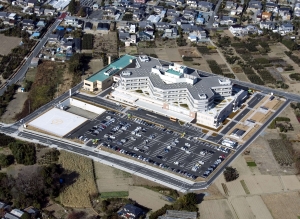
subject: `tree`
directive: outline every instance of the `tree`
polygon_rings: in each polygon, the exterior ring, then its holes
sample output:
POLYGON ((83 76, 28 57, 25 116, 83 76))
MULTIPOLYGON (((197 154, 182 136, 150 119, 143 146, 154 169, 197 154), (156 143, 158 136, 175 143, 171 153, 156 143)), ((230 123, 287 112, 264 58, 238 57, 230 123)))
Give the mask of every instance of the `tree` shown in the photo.
POLYGON ((82 17, 86 17, 86 11, 85 7, 81 7, 78 12, 78 16, 82 17))
POLYGON ((72 14, 75 14, 76 13, 76 9, 77 5, 75 1, 76 0, 71 0, 68 7, 68 11, 72 14))
POLYGON ((29 213, 26 212, 25 211, 21 217, 21 219, 31 219, 31 217, 29 213))
POLYGON ((67 218, 70 219, 81 219, 86 217, 86 213, 82 211, 76 212, 74 211, 70 213, 67 218))
POLYGON ((14 157, 12 155, 8 155, 0 154, 0 166, 2 167, 6 167, 10 165, 14 162, 14 157))
POLYGON ((224 175, 226 182, 228 182, 236 180, 239 176, 239 174, 237 170, 235 169, 237 168, 230 167, 226 167, 225 172, 224 170, 224 175))

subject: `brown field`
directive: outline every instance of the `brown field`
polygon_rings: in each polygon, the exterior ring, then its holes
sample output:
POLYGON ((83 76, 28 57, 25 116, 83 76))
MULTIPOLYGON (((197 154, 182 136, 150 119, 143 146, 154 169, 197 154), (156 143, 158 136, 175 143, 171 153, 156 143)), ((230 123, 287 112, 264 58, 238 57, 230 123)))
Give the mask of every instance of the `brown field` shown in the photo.
POLYGON ((0 54, 2 55, 6 55, 10 53, 12 49, 19 45, 19 43, 20 43, 22 39, 17 37, 12 37, 4 36, 4 34, 0 34, 0 43, 1 41, 0 54))
POLYGON ((273 113, 269 111, 266 115, 265 113, 265 115, 261 121, 259 122, 264 123, 267 121, 267 120, 272 114, 273 113))
POLYGON ((93 54, 94 58, 98 58, 100 57, 100 53, 104 52, 107 53, 108 56, 117 55, 118 55, 118 43, 117 33, 115 32, 110 32, 107 34, 98 35, 93 35, 95 36, 94 43, 94 47, 93 54))
POLYGON ((91 203, 90 200, 89 195, 96 194, 98 193, 95 182, 93 170, 93 162, 91 159, 72 153, 61 150, 60 153, 59 162, 65 170, 71 171, 70 177, 66 178, 66 182, 71 184, 61 193, 60 198, 61 203, 65 206, 72 207, 91 207, 91 203))
POLYGON ((23 93, 19 92, 21 93, 17 93, 14 95, 14 99, 11 101, 10 102, 7 108, 6 107, 6 112, 4 113, 0 119, 1 122, 8 123, 12 123, 16 121, 15 118, 16 115, 22 111, 24 103, 26 100, 28 96, 28 93, 26 92, 23 93))
POLYGON ((282 103, 282 101, 275 99, 271 100, 273 101, 269 101, 263 106, 269 109, 274 109, 277 104, 279 104, 279 107, 282 103))
POLYGON ((239 80, 243 81, 250 82, 247 76, 243 73, 235 73, 235 75, 239 80))
POLYGON ((229 219, 236 218, 232 212, 227 200, 223 199, 219 200, 216 200, 204 201, 197 207, 199 207, 200 217, 202 219, 210 219, 214 218, 223 219, 229 219))
POLYGON ((107 165, 102 164, 98 162, 94 162, 95 174, 97 186, 100 193, 102 192, 123 191, 128 191, 129 189, 129 185, 133 185, 133 182, 131 174, 125 172, 109 166, 107 165))
POLYGON ((178 49, 179 53, 181 56, 192 57, 200 57, 200 55, 196 48, 194 47, 190 47, 186 48, 178 49))
POLYGON ((296 175, 288 175, 284 176, 281 176, 281 179, 284 185, 285 189, 290 190, 300 190, 300 184, 299 180, 296 175))
POLYGON ((287 192, 289 193, 274 194, 270 194, 262 195, 262 198, 264 202, 270 211, 274 219, 283 219, 281 218, 288 219, 294 219, 300 216, 300 207, 299 209, 300 203, 300 196, 299 192, 287 192))
POLYGON ((256 219, 272 219, 272 216, 269 210, 268 209, 260 196, 252 196, 250 197, 246 197, 247 203, 248 203, 251 210, 255 216, 256 219))
POLYGON ((263 123, 271 116, 272 112, 267 112, 266 114, 261 112, 257 112, 250 118, 253 120, 260 123, 263 123))
POLYGON ((153 211, 155 211, 161 208, 166 204, 170 204, 171 203, 164 200, 163 199, 163 195, 157 192, 150 190, 146 188, 135 186, 130 186, 129 189, 129 198, 135 201, 141 205, 151 209, 153 211))

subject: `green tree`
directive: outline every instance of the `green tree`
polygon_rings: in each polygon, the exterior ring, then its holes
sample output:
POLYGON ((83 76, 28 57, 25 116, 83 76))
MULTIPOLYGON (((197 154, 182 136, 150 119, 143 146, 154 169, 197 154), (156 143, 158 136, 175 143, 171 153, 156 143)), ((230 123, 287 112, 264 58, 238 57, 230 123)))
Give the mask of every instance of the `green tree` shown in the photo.
POLYGON ((76 0, 71 0, 68 7, 68 11, 72 14, 75 14, 76 13, 76 9, 77 5, 75 1, 76 0))
POLYGON ((78 16, 82 17, 86 17, 86 11, 85 7, 81 7, 78 12, 78 16))
POLYGON ((224 175, 226 182, 234 181, 235 180, 239 177, 239 173, 238 172, 235 168, 231 167, 226 167, 224 173, 224 175))
POLYGON ((31 219, 31 217, 29 213, 25 212, 24 213, 21 217, 21 219, 31 219))
POLYGON ((10 165, 14 162, 14 157, 12 155, 8 155, 0 154, 0 166, 2 167, 6 167, 10 165))

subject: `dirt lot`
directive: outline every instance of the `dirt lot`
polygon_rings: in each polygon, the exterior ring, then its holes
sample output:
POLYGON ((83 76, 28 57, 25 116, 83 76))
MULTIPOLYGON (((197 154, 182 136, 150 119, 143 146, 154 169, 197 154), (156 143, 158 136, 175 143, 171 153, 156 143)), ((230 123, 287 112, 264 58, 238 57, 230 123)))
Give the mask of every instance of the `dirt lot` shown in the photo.
POLYGON ((18 46, 22 39, 17 37, 12 37, 4 36, 4 34, 0 34, 0 43, 1 41, 0 54, 2 55, 6 55, 10 53, 11 51, 11 49, 16 48, 14 47, 18 46))
POLYGON ((203 201, 199 206, 200 218, 203 219, 210 219, 214 218, 223 219, 231 219, 236 218, 234 214, 233 214, 229 204, 228 205, 228 201, 224 199, 220 199, 222 200, 215 200, 203 201))
POLYGON ((294 219, 300 216, 300 207, 299 209, 300 203, 300 196, 299 192, 287 192, 289 193, 274 194, 270 194, 262 195, 262 198, 266 205, 270 211, 274 219, 283 219, 281 218, 288 219, 294 219))
POLYGON ((87 72, 85 73, 89 74, 93 74, 97 72, 103 68, 104 66, 103 67, 103 63, 102 59, 94 59, 90 60, 89 64, 89 68, 87 72))
POLYGON ((13 100, 11 101, 6 109, 6 111, 2 116, 0 120, 2 122, 7 123, 11 123, 15 122, 15 116, 22 111, 24 103, 26 100, 28 96, 28 93, 26 92, 19 92, 21 93, 16 93, 13 100))
POLYGON ((94 48, 93 52, 94 58, 99 58, 101 52, 102 53, 107 53, 108 56, 117 55, 118 55, 118 43, 117 33, 115 32, 110 32, 107 34, 99 34, 95 35, 94 44, 94 48))
POLYGON ((194 58, 200 57, 200 54, 195 47, 188 47, 186 48, 179 48, 178 50, 181 57, 183 56, 190 57, 196 57, 194 58))
POLYGON ((165 60, 173 62, 180 63, 182 62, 182 58, 179 53, 178 48, 154 48, 155 52, 159 59, 165 60))
POLYGON ((159 193, 153 191, 142 187, 132 186, 130 186, 129 189, 129 198, 136 201, 140 204, 148 208, 152 209, 152 211, 155 211, 159 209, 165 205, 166 204, 171 204, 163 199, 162 197, 163 195, 159 193))
POLYGON ((95 174, 97 186, 100 193, 102 192, 123 191, 129 191, 129 185, 133 184, 132 176, 131 175, 127 173, 109 166, 102 164, 98 162, 94 162, 95 174))

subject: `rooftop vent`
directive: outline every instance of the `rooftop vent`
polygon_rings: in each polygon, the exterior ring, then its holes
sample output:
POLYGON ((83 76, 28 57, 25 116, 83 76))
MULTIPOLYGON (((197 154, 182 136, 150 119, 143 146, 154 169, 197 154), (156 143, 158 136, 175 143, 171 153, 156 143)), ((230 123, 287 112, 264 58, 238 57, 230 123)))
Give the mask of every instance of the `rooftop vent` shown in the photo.
POLYGON ((131 72, 129 71, 122 71, 121 75, 122 73, 122 76, 130 76, 131 74, 131 72))

